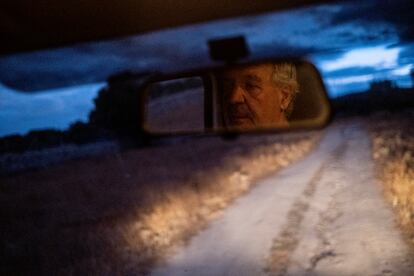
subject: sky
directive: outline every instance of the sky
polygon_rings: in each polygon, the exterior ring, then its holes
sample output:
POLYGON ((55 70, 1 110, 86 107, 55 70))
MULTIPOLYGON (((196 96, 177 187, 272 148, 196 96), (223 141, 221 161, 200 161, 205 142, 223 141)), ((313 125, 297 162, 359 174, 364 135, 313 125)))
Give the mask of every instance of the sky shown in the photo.
POLYGON ((64 129, 77 120, 86 121, 89 113, 93 107, 93 100, 109 75, 124 71, 142 72, 151 71, 172 72, 216 64, 210 60, 207 43, 209 39, 242 35, 246 38, 253 59, 269 56, 275 57, 300 56, 312 61, 321 72, 330 97, 367 90, 372 80, 393 79, 399 86, 408 87, 412 85, 409 73, 414 63, 414 32, 413 28, 414 4, 407 0, 386 1, 382 0, 367 0, 365 1, 342 1, 335 4, 320 5, 282 12, 265 14, 218 21, 165 30, 116 40, 74 45, 65 48, 0 57, 0 136, 16 133, 23 134, 32 129, 56 128, 64 129))
POLYGON ((76 121, 86 122, 88 118, 89 112, 94 107, 93 100, 96 96, 98 90, 105 85, 103 83, 96 83, 60 89, 52 89, 42 93, 30 94, 19 93, 1 85, 0 86, 0 137, 3 136, 17 133, 24 134, 30 130, 51 128, 63 130, 76 121))

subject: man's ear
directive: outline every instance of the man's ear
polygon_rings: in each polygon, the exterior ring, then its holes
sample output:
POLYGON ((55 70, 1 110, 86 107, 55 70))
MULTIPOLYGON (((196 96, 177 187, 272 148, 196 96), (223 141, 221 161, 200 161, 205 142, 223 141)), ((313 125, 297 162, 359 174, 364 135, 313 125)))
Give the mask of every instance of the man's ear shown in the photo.
POLYGON ((282 91, 281 96, 282 94, 281 104, 281 108, 283 111, 287 110, 287 109, 289 105, 292 100, 292 95, 291 91, 287 88, 284 88, 280 91, 282 91))

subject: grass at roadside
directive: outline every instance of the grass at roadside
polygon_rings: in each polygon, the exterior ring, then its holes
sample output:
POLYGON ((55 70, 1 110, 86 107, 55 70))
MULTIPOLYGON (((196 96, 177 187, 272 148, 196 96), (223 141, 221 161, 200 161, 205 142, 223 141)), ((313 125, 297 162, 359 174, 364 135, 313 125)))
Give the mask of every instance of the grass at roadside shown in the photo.
POLYGON ((373 115, 368 121, 372 140, 373 158, 376 162, 376 165, 379 176, 384 184, 384 192, 386 197, 392 205, 398 217, 398 221, 413 246, 414 246, 414 130, 413 126, 414 118, 414 110, 393 114, 384 113, 373 115))
POLYGON ((229 142, 213 137, 188 141, 177 144, 135 150, 58 165, 43 171, 31 172, 2 178, 0 182, 0 215, 3 219, 0 246, 1 272, 17 272, 35 274, 76 275, 85 273, 94 275, 113 274, 144 273, 176 244, 184 243, 236 198, 248 191, 257 180, 279 169, 304 156, 318 141, 320 133, 310 132, 273 136, 248 136, 229 142))

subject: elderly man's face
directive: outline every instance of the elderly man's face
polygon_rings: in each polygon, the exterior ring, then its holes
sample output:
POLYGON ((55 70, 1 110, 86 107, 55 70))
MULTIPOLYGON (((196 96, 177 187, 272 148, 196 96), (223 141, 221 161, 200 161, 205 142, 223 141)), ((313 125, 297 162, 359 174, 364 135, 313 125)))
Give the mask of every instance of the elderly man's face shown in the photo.
POLYGON ((226 127, 245 128, 281 126, 286 125, 287 121, 284 112, 290 101, 290 92, 276 84, 272 77, 273 67, 271 64, 262 64, 229 70, 222 73, 219 78, 219 83, 221 87, 224 122, 226 127))

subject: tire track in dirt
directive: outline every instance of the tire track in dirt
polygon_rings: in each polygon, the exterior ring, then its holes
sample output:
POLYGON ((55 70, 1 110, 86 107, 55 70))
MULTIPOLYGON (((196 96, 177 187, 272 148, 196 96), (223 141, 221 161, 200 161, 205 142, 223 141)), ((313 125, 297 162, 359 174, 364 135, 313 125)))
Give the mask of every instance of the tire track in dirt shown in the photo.
POLYGON ((297 246, 299 242, 300 226, 310 205, 309 202, 314 194, 316 189, 317 184, 322 175, 323 167, 321 167, 313 177, 304 191, 302 197, 294 203, 287 216, 287 223, 282 231, 277 238, 273 241, 273 245, 271 249, 271 256, 268 267, 265 268, 265 271, 275 275, 284 275, 288 267, 290 260, 290 256, 297 246))
POLYGON ((346 122, 330 127, 314 152, 301 161, 260 182, 246 195, 238 199, 205 229, 192 239, 186 247, 178 248, 168 260, 152 271, 151 275, 327 275, 414 275, 413 259, 410 252, 393 220, 393 215, 385 203, 373 172, 373 164, 370 154, 369 140, 366 132, 358 122, 346 122))
MULTIPOLYGON (((299 244, 302 224, 306 214, 309 209, 318 184, 321 180, 327 163, 334 162, 342 157, 347 147, 346 140, 343 143, 339 144, 328 159, 321 166, 316 172, 301 195, 293 205, 287 216, 287 222, 282 231, 274 241, 271 250, 270 256, 267 262, 268 264, 264 271, 273 275, 285 275, 290 263, 290 257, 299 244)), ((311 258, 311 264, 314 268, 321 259, 332 256, 335 254, 332 250, 324 250, 319 254, 311 258)))
POLYGON ((392 213, 385 201, 381 192, 381 184, 377 182, 373 168, 367 131, 357 121, 345 124, 341 132, 346 146, 340 146, 329 162, 325 163, 325 168, 317 189, 312 198, 308 210, 302 222, 299 236, 300 240, 294 250, 289 257, 289 265, 279 275, 402 275, 414 275, 414 259, 396 224, 392 213))

